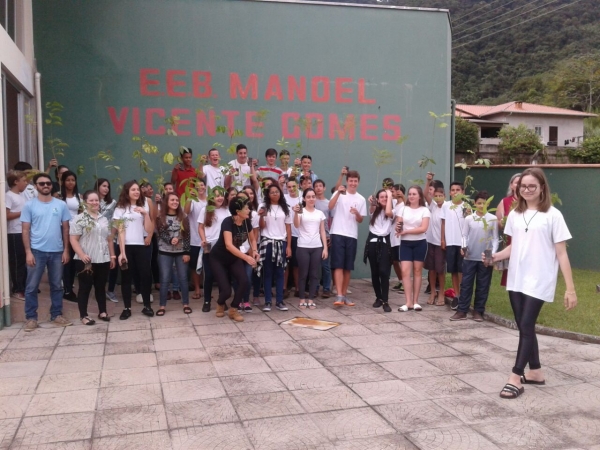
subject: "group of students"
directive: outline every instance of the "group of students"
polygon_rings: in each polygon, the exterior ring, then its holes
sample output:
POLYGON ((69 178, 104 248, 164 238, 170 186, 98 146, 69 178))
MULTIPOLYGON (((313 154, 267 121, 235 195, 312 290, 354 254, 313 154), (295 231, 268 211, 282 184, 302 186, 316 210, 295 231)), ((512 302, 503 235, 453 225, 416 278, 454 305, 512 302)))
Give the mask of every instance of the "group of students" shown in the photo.
POLYGON ((62 299, 78 301, 82 324, 94 325, 87 311, 88 299, 93 287, 101 321, 111 321, 106 310, 106 299, 117 301, 114 290, 119 270, 124 308, 119 318, 126 321, 131 315, 133 283, 144 315, 153 316, 152 281, 161 287, 157 316, 165 316, 170 282, 179 290, 184 314, 190 314, 188 276, 192 272, 193 298, 201 298, 201 272, 204 279, 204 312, 210 312, 213 281, 218 284, 217 317, 227 316, 238 322, 259 303, 260 290, 264 289, 263 311, 271 311, 275 286, 275 307, 287 311, 284 299, 290 273, 301 309, 314 309, 320 283, 324 299, 331 295, 332 271, 336 290, 335 306, 355 306, 347 291, 358 248, 358 225, 369 215, 369 232, 364 250, 364 261, 370 264, 376 306, 390 313, 388 297, 390 273, 393 266, 404 286, 405 302, 398 311, 423 310, 418 302, 423 268, 429 271, 430 293, 428 304, 444 305, 445 271, 452 274, 454 320, 466 320, 476 282, 473 320, 482 321, 494 263, 511 258, 503 277, 520 333, 516 362, 509 381, 500 394, 502 398, 516 398, 524 391, 523 384, 544 384, 534 326, 543 304, 554 300, 558 266, 566 281, 565 308, 572 309, 577 303, 565 241, 571 238, 562 214, 552 206, 549 184, 542 170, 534 167, 512 177, 507 197, 500 202, 495 216, 487 212, 490 201, 487 192, 475 193, 473 210, 466 202, 461 182, 450 184, 450 200, 446 202, 444 185, 428 172, 425 189, 415 185, 407 190, 386 178, 383 189, 367 200, 357 192, 361 175, 343 166, 329 201, 325 196, 325 183, 312 170, 312 158, 306 154, 289 167, 290 154, 282 150, 278 168, 276 149, 267 149, 265 167, 248 157, 245 145, 238 145, 235 159, 222 168, 218 150, 211 148, 200 169, 193 169, 191 149, 182 148, 181 161, 172 171, 172 182, 164 184, 164 193, 155 195, 149 183, 125 182, 117 199, 112 199, 110 181, 98 178, 93 189, 79 195, 76 175, 63 166, 57 167, 58 184, 46 173, 36 173, 29 184, 30 165, 21 162, 8 175, 9 190, 6 194, 10 272, 13 296, 25 298, 26 332, 37 328, 37 296, 42 275, 47 269, 51 300, 51 321, 58 326, 72 325, 62 314, 62 299), (506 236, 505 248, 498 252, 499 234, 506 236), (77 296, 72 288, 75 276, 79 280, 77 296), (229 308, 226 303, 235 290, 229 308), (526 364, 531 369, 525 377, 526 364))

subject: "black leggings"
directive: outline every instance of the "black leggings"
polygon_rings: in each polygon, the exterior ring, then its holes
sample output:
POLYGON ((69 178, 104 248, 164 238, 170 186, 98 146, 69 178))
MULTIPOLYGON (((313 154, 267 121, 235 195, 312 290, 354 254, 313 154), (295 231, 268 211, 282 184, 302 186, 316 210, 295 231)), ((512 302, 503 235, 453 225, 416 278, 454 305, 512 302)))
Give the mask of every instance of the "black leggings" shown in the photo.
POLYGON ((323 246, 315 248, 308 248, 298 247, 296 253, 296 257, 299 269, 299 287, 300 297, 305 299, 305 294, 306 278, 309 277, 309 295, 307 298, 310 300, 314 300, 318 288, 321 275, 321 265, 323 250, 323 246))
POLYGON ((78 295, 77 295, 80 314, 80 318, 88 317, 87 309, 89 296, 91 292, 92 287, 94 287, 96 301, 97 301, 99 313, 106 313, 106 302, 105 289, 110 267, 110 262, 92 264, 92 273, 84 271, 85 264, 80 260, 75 260, 75 266, 79 283, 78 295))
MULTIPOLYGON (((238 258, 231 264, 225 264, 217 254, 212 254, 210 258, 210 266, 212 274, 217 283, 219 291, 218 304, 225 305, 227 300, 231 295, 232 288, 231 283, 232 277, 237 283, 233 299, 230 306, 237 309, 245 293, 249 287, 249 283, 243 259, 238 258)), ((207 295, 205 290, 205 296, 207 295)))
POLYGON ((509 297, 519 331, 519 342, 515 365, 512 370, 513 374, 524 375, 524 370, 527 364, 529 364, 529 370, 535 370, 541 368, 538 345, 535 329, 535 325, 541 309, 545 302, 541 300, 531 297, 519 292, 509 291, 509 297))
POLYGON ((152 280, 151 267, 151 247, 142 245, 125 245, 126 258, 128 263, 128 270, 121 270, 121 290, 125 308, 131 308, 131 283, 135 273, 136 278, 139 277, 140 285, 138 293, 142 295, 144 307, 151 308, 150 297, 152 280))
POLYGON ((379 258, 377 256, 377 242, 368 242, 368 256, 371 272, 372 284, 376 298, 381 300, 384 304, 388 302, 389 281, 391 269, 391 265, 389 247, 386 243, 379 243, 380 247, 379 258))

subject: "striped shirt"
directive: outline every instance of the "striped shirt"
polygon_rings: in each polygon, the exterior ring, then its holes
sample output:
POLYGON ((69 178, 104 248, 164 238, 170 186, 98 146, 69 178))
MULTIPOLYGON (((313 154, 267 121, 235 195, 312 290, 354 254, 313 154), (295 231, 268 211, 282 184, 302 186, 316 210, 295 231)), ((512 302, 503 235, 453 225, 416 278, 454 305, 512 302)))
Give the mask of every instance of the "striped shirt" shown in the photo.
MULTIPOLYGON (((83 251, 91 258, 91 262, 96 264, 110 262, 110 255, 108 245, 109 223, 107 218, 99 215, 96 220, 86 212, 76 216, 70 223, 70 235, 74 235, 81 236, 79 243, 83 251)), ((74 259, 79 260, 82 258, 75 254, 74 259)))

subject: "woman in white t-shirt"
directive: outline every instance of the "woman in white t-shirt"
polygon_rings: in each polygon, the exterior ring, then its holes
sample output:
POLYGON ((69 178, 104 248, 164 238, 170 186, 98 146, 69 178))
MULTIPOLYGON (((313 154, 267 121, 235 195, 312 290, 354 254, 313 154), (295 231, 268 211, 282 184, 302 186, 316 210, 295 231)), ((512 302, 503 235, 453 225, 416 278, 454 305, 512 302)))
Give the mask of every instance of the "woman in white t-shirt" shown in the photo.
POLYGON ((197 219, 198 227, 198 231, 203 249, 202 261, 202 265, 204 273, 204 302, 202 312, 210 312, 211 306, 211 301, 212 287, 214 279, 210 265, 210 254, 211 248, 215 245, 219 238, 222 223, 225 218, 230 216, 227 200, 224 195, 224 189, 217 187, 212 189, 208 199, 207 207, 202 209, 197 219))
MULTIPOLYGON (((71 217, 70 224, 72 224, 73 220, 79 213, 81 200, 78 189, 77 182, 77 177, 75 173, 67 170, 61 176, 60 197, 66 204, 71 217)), ((70 301, 77 302, 77 296, 73 290, 75 275, 76 272, 74 256, 75 254, 72 248, 70 248, 71 257, 69 262, 63 266, 63 287, 64 291, 63 298, 70 301)))
POLYGON ((145 237, 152 234, 154 229, 149 210, 152 201, 143 197, 137 182, 133 180, 125 183, 119 196, 113 218, 113 227, 118 233, 118 239, 120 250, 118 260, 122 275, 121 284, 122 296, 125 308, 120 316, 120 320, 127 320, 131 315, 131 292, 132 280, 135 278, 139 279, 139 290, 141 294, 144 306, 142 313, 150 317, 154 315, 150 300, 152 279, 151 270, 151 247, 145 243, 145 237), (148 208, 144 207, 148 201, 148 208))
POLYGON ((428 228, 431 215, 430 211, 425 205, 425 200, 421 187, 415 185, 409 188, 405 206, 402 210, 401 215, 396 218, 396 233, 401 236, 400 257, 406 304, 399 308, 399 312, 405 312, 410 310, 421 311, 422 309, 418 302, 422 281, 422 272, 427 250, 426 232, 428 228), (411 271, 413 276, 411 281, 411 271))
POLYGON ((260 275, 260 269, 264 267, 265 304, 262 311, 271 311, 272 296, 271 289, 273 278, 275 278, 276 292, 276 305, 279 310, 286 311, 288 307, 283 303, 284 273, 287 263, 287 259, 291 257, 291 229, 292 217, 282 191, 277 183, 272 183, 265 191, 265 203, 259 206, 259 223, 261 231, 261 239, 259 247, 260 259, 257 271, 260 275))
POLYGON ((200 212, 207 206, 206 186, 204 180, 196 180, 195 187, 196 198, 188 197, 184 210, 188 217, 189 222, 191 226, 190 231, 190 257, 189 266, 191 270, 194 287, 194 292, 191 299, 199 299, 202 295, 202 288, 200 280, 200 276, 196 271, 197 264, 200 252, 201 245, 201 241, 197 225, 200 212))
POLYGON ((566 284, 566 291, 563 297, 565 307, 568 311, 578 304, 569 260, 566 248, 566 241, 572 237, 560 212, 551 205, 551 192, 544 172, 537 168, 530 168, 523 172, 518 184, 516 192, 518 201, 516 208, 509 213, 503 233, 511 237, 511 244, 491 257, 493 262, 510 258, 506 287, 519 331, 519 342, 515 365, 507 383, 500 393, 500 398, 515 399, 525 391, 521 384, 544 385, 545 381, 541 368, 535 325, 543 304, 554 300, 558 270, 560 268, 566 284), (525 377, 524 369, 528 363, 529 371, 525 377))
POLYGON ((392 194, 390 190, 383 190, 378 191, 375 197, 377 202, 376 205, 370 204, 370 209, 369 234, 367 240, 363 260, 366 264, 368 258, 371 272, 372 283, 376 299, 373 305, 374 308, 383 307, 384 312, 391 312, 391 308, 388 303, 389 283, 392 261, 390 235, 392 231, 394 222, 394 213, 392 209, 392 194))
POLYGON ((299 271, 298 283, 300 295, 299 309, 316 309, 314 301, 319 284, 321 272, 321 261, 328 258, 327 238, 325 228, 325 222, 326 218, 323 212, 315 208, 316 196, 314 189, 309 188, 303 191, 303 201, 293 206, 294 216, 294 225, 298 231, 298 243, 296 255, 299 271), (305 290, 307 275, 309 279, 309 294, 307 303, 305 299, 305 290))

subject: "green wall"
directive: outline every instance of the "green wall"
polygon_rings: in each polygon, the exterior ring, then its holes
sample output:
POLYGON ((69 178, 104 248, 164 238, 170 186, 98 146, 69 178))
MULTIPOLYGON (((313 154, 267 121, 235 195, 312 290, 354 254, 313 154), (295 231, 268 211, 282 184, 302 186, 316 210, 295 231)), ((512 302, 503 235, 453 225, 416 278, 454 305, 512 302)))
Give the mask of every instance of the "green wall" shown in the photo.
MULTIPOLYGON (((568 252, 572 266, 576 268, 595 270, 600 270, 600 239, 598 239, 598 225, 600 221, 600 182, 600 168, 582 167, 554 167, 544 166, 543 169, 549 181, 551 192, 557 193, 563 204, 554 205, 562 212, 573 238, 568 243, 568 252)), ((526 167, 508 167, 496 168, 492 167, 488 169, 482 168, 471 169, 470 174, 474 177, 473 186, 479 190, 486 190, 495 196, 494 207, 506 194, 509 181, 512 175, 523 171, 526 167)), ((465 170, 456 169, 456 180, 464 180, 465 170)))
MULTIPOLYGON (((395 154, 395 163, 382 169, 380 179, 400 170, 398 136, 409 136, 404 145, 403 169, 414 166, 424 154, 435 159, 437 177, 447 182, 451 173, 449 128, 435 128, 429 110, 439 115, 450 111, 450 26, 446 12, 233 0, 110 0, 76 3, 53 0, 33 0, 36 59, 42 76, 43 101, 58 101, 64 105, 64 126, 54 132, 70 145, 61 161, 72 167, 86 166, 82 180, 93 181, 94 167, 89 158, 101 150, 111 150, 117 157, 121 180, 143 177, 131 155, 135 147, 132 135, 144 135, 162 152, 175 152, 179 145, 191 146, 197 156, 217 143, 229 148, 230 139, 203 126, 204 113, 209 121, 211 112, 221 117, 214 125, 231 125, 245 134, 232 140, 248 145, 250 155, 264 160, 264 150, 275 145, 284 136, 292 148, 300 136, 292 121, 298 116, 322 120, 309 137, 303 135, 301 152, 313 155, 314 171, 332 187, 342 164, 361 171, 362 183, 359 191, 366 196, 373 192, 377 181, 372 149, 387 149, 395 154), (349 113, 355 117, 355 139, 341 139, 335 128, 349 113), (178 114, 184 122, 178 129, 179 139, 165 135, 164 118, 178 114), (252 126, 253 112, 269 110, 263 129, 252 126), (289 78, 298 85, 306 84, 306 98, 290 92, 289 78), (256 93, 251 85, 245 94, 248 80, 256 80, 256 93)), ((146 176, 153 181, 161 170, 158 156, 147 157, 155 172, 146 176)), ((426 170, 416 169, 401 181, 423 178, 426 170)), ((114 178, 100 163, 97 176, 114 178)), ((366 236, 366 224, 361 227, 361 243, 366 236)), ((358 276, 367 275, 360 262, 358 276)), ((223 160, 233 159, 222 150, 223 160)))

